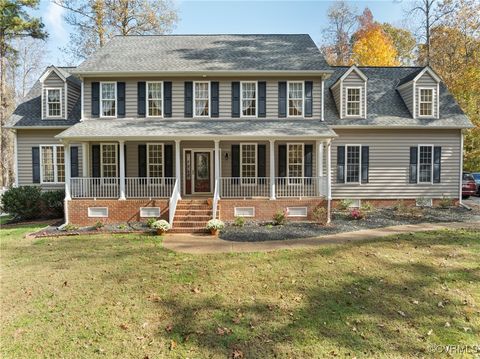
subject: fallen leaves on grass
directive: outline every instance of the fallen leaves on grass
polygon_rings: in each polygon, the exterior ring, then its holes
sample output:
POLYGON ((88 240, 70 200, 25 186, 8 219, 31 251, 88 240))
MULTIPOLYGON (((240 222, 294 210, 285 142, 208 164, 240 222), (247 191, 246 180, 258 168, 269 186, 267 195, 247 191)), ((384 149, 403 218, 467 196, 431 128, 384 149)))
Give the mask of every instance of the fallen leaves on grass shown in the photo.
POLYGON ((128 329, 128 325, 124 323, 121 323, 119 327, 124 330, 127 330, 128 329))
POLYGON ((173 340, 171 340, 170 343, 169 349, 172 351, 173 350, 177 347, 177 342, 173 340))
POLYGON ((168 324, 165 328, 165 331, 169 333, 172 331, 173 327, 173 326, 172 324, 168 324))
POLYGON ((217 334, 221 336, 225 335, 226 333, 227 335, 232 333, 232 330, 230 328, 224 327, 218 327, 217 330, 217 334))
POLYGON ((244 358, 244 356, 243 352, 239 349, 234 349, 231 356, 234 359, 239 359, 244 358))

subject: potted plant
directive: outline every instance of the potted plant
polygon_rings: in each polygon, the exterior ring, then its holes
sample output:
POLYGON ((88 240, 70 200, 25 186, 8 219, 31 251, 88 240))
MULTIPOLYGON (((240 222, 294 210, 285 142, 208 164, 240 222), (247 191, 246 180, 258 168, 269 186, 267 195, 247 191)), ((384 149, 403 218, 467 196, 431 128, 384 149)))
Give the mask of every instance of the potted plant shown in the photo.
POLYGON ((166 221, 162 219, 163 220, 158 220, 152 223, 151 228, 156 229, 158 235, 161 235, 171 229, 171 225, 166 221))
POLYGON ((207 222, 206 229, 209 230, 212 235, 217 235, 219 231, 220 230, 224 228, 225 226, 224 222, 218 219, 212 219, 207 222))

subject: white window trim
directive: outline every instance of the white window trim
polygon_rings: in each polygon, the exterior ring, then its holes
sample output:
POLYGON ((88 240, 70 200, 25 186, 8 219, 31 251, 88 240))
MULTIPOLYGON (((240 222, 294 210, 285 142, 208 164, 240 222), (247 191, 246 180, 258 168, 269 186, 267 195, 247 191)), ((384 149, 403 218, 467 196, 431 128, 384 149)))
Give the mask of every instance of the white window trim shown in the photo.
MULTIPOLYGON (((64 147, 63 145, 53 144, 45 144, 43 145, 39 145, 40 155, 40 183, 43 184, 50 185, 61 184, 66 183, 63 181, 59 182, 58 179, 58 174, 57 153, 57 147, 64 147), (44 176, 43 171, 43 150, 41 150, 45 147, 53 147, 54 180, 53 182, 46 182, 43 180, 44 176)), ((65 158, 64 160, 64 167, 65 165, 65 158)), ((65 153, 64 151, 64 155, 65 157, 65 153)))
POLYGON ((88 207, 87 213, 89 218, 108 218, 109 214, 109 210, 108 207, 88 207), (106 210, 106 214, 104 215, 96 215, 92 213, 92 209, 95 210, 95 209, 102 210, 106 210))
MULTIPOLYGON (((104 82, 100 82, 99 92, 101 93, 99 95, 100 99, 100 118, 116 118, 117 116, 118 105, 117 86, 117 82, 115 81, 102 81, 104 82), (103 99, 102 92, 103 94, 102 88, 103 84, 114 84, 115 102, 115 114, 112 116, 104 116, 103 113, 103 99)), ((111 99, 106 99, 109 100, 111 99)))
POLYGON ((345 171, 344 179, 344 183, 347 184, 357 184, 361 185, 361 179, 362 175, 361 171, 362 161, 362 145, 360 144, 346 144, 345 147, 345 164, 344 173, 345 171), (351 182, 347 181, 347 176, 348 170, 347 172, 348 164, 348 147, 359 147, 359 166, 358 164, 359 170, 359 177, 358 182, 351 182))
POLYGON ((257 118, 258 116, 258 81, 241 81, 240 84, 240 117, 243 118, 257 118), (255 85, 255 115, 244 115, 243 112, 243 99, 244 101, 243 94, 243 84, 247 84, 250 83, 254 83, 255 85))
MULTIPOLYGON (((45 101, 46 111, 45 119, 56 119, 63 118, 63 101, 64 103, 62 96, 62 88, 56 87, 44 87, 46 95, 45 101), (57 90, 60 91, 60 115, 56 116, 51 115, 49 114, 48 97, 48 92, 53 90, 57 90)), ((43 110, 42 113, 43 115, 43 110)))
POLYGON ((193 118, 210 118, 211 116, 211 81, 194 81, 193 86, 193 98, 192 107, 193 118), (203 83, 207 83, 208 85, 208 115, 196 115, 195 110, 196 98, 195 93, 196 95, 195 87, 196 89, 196 84, 200 84, 203 83))
POLYGON ((234 207, 234 217, 250 218, 255 217, 255 207, 234 207), (239 215, 238 212, 239 210, 243 210, 242 209, 252 210, 252 215, 239 215))
POLYGON ((145 98, 146 104, 146 117, 149 118, 164 118, 164 82, 162 81, 147 81, 146 84, 146 100, 145 98), (149 115, 149 107, 148 88, 149 84, 157 84, 157 83, 161 84, 161 95, 162 95, 160 99, 161 103, 161 114, 162 115, 158 116, 149 115))
POLYGON ((343 117, 353 118, 357 118, 362 117, 363 110, 362 99, 362 92, 363 88, 360 86, 346 86, 345 89, 345 95, 346 99, 345 104, 345 116, 343 117), (358 100, 359 106, 359 114, 357 115, 349 115, 348 112, 348 102, 349 104, 348 97, 348 90, 351 89, 359 89, 359 102, 358 100))
POLYGON ((287 207, 286 211, 287 213, 287 217, 291 217, 304 218, 308 217, 308 208, 305 206, 297 206, 293 207, 287 207), (291 214, 291 210, 294 209, 299 210, 299 209, 303 210, 303 209, 305 210, 305 214, 291 214))
POLYGON ((432 144, 419 144, 417 147, 417 184, 424 185, 433 185, 434 165, 434 145, 432 144), (420 148, 422 147, 431 147, 431 180, 428 182, 421 182, 419 181, 420 177, 420 148))
POLYGON ((100 143, 100 154, 101 178, 117 178, 118 176, 119 171, 118 164, 118 144, 114 142, 107 142, 103 143, 100 143), (104 170, 103 151, 103 146, 105 146, 106 145, 114 145, 115 151, 115 160, 116 158, 115 164, 116 172, 116 176, 112 177, 104 177, 104 170))
MULTIPOLYGON (((147 155, 146 153, 147 161, 147 177, 150 178, 156 178, 150 176, 150 158, 149 153, 150 146, 155 145, 159 145, 161 146, 162 162, 161 164, 162 168, 162 177, 160 178, 165 178, 165 160, 164 143, 147 143, 147 155)), ((150 180, 149 183, 150 185, 150 180)), ((163 180, 162 183, 163 185, 163 180)))
POLYGON ((286 177, 288 178, 287 184, 290 185, 303 185, 303 181, 298 183, 290 181, 290 178, 303 178, 304 176, 304 170, 305 162, 304 164, 305 156, 305 145, 304 143, 292 142, 288 143, 287 144, 287 151, 286 155, 287 159, 286 173, 286 177), (292 145, 301 145, 302 147, 302 160, 301 165, 302 167, 301 172, 301 176, 299 177, 290 177, 289 167, 290 165, 289 156, 290 146, 292 145))
POLYGON ((240 182, 242 186, 251 186, 256 185, 257 180, 256 182, 258 171, 258 144, 256 143, 240 143, 240 176, 241 180, 240 182), (243 167, 243 152, 242 147, 245 145, 254 145, 255 149, 255 164, 254 162, 255 168, 255 176, 253 177, 243 177, 242 173, 243 167), (243 178, 247 178, 250 180, 248 184, 243 182, 243 178))
POLYGON ((287 94, 286 99, 287 103, 286 106, 287 114, 287 118, 304 118, 305 116, 305 81, 287 81, 287 94), (289 94, 289 88, 291 83, 301 83, 302 85, 302 115, 298 116, 299 115, 290 115, 289 112, 289 103, 290 99, 289 94))
POLYGON ((432 87, 428 87, 422 86, 424 87, 417 87, 418 95, 418 117, 421 118, 435 118, 435 104, 436 98, 435 89, 432 87), (430 90, 432 93, 432 97, 431 108, 432 114, 430 115, 421 115, 420 110, 421 112, 421 103, 429 103, 427 102, 422 102, 421 99, 421 91, 423 90, 430 90))

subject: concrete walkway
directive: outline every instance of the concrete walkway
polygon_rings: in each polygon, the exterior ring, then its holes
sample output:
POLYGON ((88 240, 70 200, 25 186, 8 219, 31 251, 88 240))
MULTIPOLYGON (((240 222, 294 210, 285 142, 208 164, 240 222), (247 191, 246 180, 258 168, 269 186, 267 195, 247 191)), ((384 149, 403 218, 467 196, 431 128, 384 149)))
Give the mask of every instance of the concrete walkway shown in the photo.
POLYGON ((367 229, 358 231, 341 233, 308 238, 276 241, 254 242, 240 242, 226 241, 214 236, 193 234, 170 234, 166 236, 163 242, 163 246, 168 249, 178 252, 196 254, 219 253, 260 252, 288 249, 312 248, 328 244, 337 244, 382 238, 386 236, 414 232, 431 231, 445 229, 471 228, 480 230, 480 222, 455 222, 444 224, 422 223, 422 224, 394 226, 375 229, 367 229))

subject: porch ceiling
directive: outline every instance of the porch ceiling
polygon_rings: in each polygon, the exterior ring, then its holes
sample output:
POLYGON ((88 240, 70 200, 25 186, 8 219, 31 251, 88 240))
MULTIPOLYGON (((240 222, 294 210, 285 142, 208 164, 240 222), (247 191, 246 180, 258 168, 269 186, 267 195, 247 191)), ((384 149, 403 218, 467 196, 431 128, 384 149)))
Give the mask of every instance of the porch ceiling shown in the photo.
POLYGON ((211 119, 185 120, 138 118, 125 118, 123 119, 98 119, 86 120, 75 125, 60 133, 55 137, 64 140, 172 140, 176 139, 183 140, 199 140, 270 139, 309 139, 332 138, 338 135, 326 124, 317 120, 293 119, 270 120, 266 119, 245 119, 231 120, 211 119))

